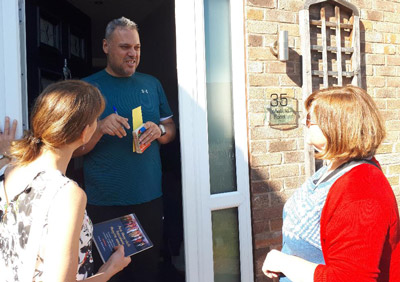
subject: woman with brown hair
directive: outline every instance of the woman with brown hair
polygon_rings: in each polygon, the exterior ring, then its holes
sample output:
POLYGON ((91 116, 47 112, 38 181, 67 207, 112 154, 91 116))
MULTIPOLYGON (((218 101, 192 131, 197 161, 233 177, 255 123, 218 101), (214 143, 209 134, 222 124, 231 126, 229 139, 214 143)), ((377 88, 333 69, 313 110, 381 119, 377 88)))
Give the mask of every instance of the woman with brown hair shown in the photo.
POLYGON ((123 246, 118 247, 111 257, 102 267, 96 275, 92 276, 93 262, 91 253, 92 237, 92 224, 85 211, 86 196, 83 190, 73 181, 64 176, 73 151, 89 141, 97 125, 97 119, 104 109, 104 101, 98 89, 85 82, 71 80, 56 83, 47 87, 37 99, 31 114, 31 129, 23 139, 13 142, 10 149, 11 163, 0 171, 0 252, 0 271, 3 281, 74 281, 78 280, 89 281, 107 281, 116 273, 123 269, 130 261, 130 257, 124 257, 123 246))
POLYGON ((292 196, 285 205, 283 213, 283 242, 281 251, 273 250, 268 254, 261 269, 270 278, 281 276, 280 281, 360 281, 400 281, 400 228, 398 208, 393 191, 374 156, 385 135, 384 124, 377 108, 371 97, 363 89, 353 86, 344 87, 333 87, 312 93, 304 103, 307 114, 305 122, 308 132, 308 143, 318 151, 316 157, 324 160, 326 164, 305 182, 292 196))

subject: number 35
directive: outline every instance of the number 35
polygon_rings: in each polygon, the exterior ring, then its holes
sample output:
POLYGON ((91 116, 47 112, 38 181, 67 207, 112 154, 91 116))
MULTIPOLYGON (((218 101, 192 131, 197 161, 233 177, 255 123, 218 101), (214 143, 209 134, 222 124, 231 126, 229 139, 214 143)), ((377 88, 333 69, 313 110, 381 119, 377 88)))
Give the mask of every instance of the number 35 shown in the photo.
POLYGON ((288 95, 286 93, 278 94, 274 93, 270 95, 271 100, 270 105, 272 107, 276 107, 280 105, 281 106, 287 106, 288 104, 288 99, 284 96, 288 95))

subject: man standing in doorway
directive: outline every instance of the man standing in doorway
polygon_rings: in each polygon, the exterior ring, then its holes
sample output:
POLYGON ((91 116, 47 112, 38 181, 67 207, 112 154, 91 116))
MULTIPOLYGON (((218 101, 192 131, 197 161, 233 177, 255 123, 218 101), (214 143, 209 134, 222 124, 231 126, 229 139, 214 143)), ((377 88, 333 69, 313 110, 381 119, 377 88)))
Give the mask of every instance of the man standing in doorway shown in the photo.
MULTIPOLYGON (((85 188, 88 198, 88 213, 91 219, 95 223, 132 213, 137 215, 144 229, 154 244, 154 247, 132 257, 132 263, 111 281, 157 281, 158 269, 162 236, 162 216, 161 163, 159 149, 159 144, 167 144, 175 138, 175 125, 172 118, 172 113, 160 82, 154 77, 135 71, 140 61, 140 40, 137 25, 125 17, 113 20, 107 25, 103 45, 103 50, 107 57, 107 67, 103 70, 83 79, 98 87, 106 99, 106 108, 99 121, 97 129, 90 142, 73 155, 84 155, 84 170, 85 188), (140 143, 151 144, 141 155, 132 151, 132 109, 141 106, 144 125, 146 130, 140 138, 140 143)), ((98 258, 96 264, 102 265, 98 258)))

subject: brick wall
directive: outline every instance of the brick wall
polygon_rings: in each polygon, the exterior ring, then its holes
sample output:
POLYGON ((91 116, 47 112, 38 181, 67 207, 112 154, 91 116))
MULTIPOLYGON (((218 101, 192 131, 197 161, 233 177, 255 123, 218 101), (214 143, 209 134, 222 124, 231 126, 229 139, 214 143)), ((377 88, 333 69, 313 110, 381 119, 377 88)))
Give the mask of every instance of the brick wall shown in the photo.
MULTIPOLYGON (((272 248, 279 248, 281 243, 282 208, 286 200, 304 180, 303 128, 300 124, 297 128, 286 130, 273 129, 266 122, 268 99, 271 93, 285 93, 289 96, 298 99, 298 109, 302 112, 301 67, 301 58, 299 26, 299 11, 303 8, 305 1, 291 0, 245 0, 245 8, 248 98, 248 108, 251 181, 252 212, 254 248, 255 281, 269 281, 260 271, 266 253, 272 248), (281 62, 271 53, 269 47, 277 38, 280 30, 287 30, 289 34, 289 62, 281 62)), ((386 121, 387 137, 380 148, 377 156, 400 204, 400 30, 400 0, 392 1, 370 0, 349 1, 359 9, 361 22, 361 55, 363 83, 369 94, 373 96, 386 121)))

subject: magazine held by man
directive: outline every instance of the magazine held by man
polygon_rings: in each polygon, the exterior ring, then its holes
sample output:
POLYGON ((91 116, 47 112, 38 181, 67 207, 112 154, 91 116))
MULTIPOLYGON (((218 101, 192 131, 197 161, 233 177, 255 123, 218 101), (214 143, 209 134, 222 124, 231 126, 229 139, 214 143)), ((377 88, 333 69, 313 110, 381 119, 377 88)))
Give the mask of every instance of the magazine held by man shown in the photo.
POLYGON ((93 225, 93 239, 103 261, 106 262, 112 254, 116 245, 124 245, 125 256, 130 256, 143 251, 152 247, 153 244, 146 234, 135 214, 130 214, 124 216, 112 219, 104 222, 98 223, 93 225))

